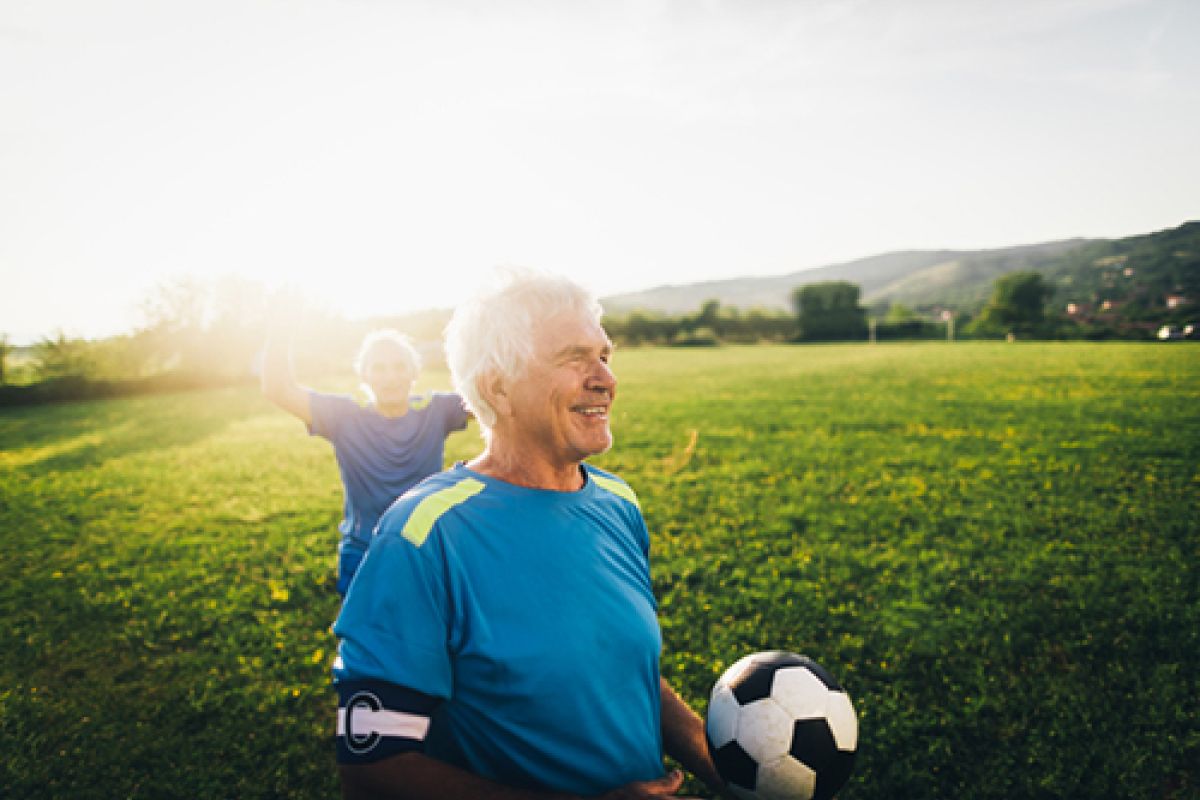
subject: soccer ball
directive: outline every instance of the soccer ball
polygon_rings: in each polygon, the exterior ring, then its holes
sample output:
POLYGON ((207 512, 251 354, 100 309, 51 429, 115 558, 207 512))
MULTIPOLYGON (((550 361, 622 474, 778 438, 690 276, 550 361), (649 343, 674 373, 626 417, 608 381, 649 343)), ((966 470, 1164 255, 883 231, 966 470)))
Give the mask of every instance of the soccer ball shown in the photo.
POLYGON ((745 800, 828 800, 847 782, 857 749, 857 718, 848 694, 827 671, 811 659, 791 652, 773 651, 750 654, 733 664, 713 686, 707 713, 706 734, 709 750, 718 771, 734 795, 745 800))

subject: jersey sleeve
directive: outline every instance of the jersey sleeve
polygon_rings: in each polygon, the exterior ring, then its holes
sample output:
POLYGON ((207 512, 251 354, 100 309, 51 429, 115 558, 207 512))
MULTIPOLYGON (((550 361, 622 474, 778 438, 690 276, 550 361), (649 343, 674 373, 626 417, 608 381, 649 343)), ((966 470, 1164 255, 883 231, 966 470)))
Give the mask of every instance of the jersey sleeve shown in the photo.
POLYGON ((442 410, 442 417, 444 421, 444 428, 447 434, 456 431, 465 429, 469 419, 469 415, 462 397, 456 393, 447 393, 436 395, 442 410))
POLYGON ((338 757, 342 763, 364 763, 423 746, 433 708, 452 693, 452 668, 448 643, 452 612, 445 584, 443 561, 437 542, 428 540, 419 548, 399 535, 407 516, 403 507, 395 507, 382 518, 379 531, 353 581, 333 630, 340 641, 334 669, 334 683, 339 695, 338 757))
POLYGON ((327 394, 310 390, 309 395, 312 420, 309 430, 310 435, 315 435, 333 441, 337 435, 344 420, 359 408, 350 396, 327 394))
POLYGON ((639 510, 636 514, 635 531, 638 537, 642 552, 646 560, 648 569, 651 556, 651 540, 647 525, 643 516, 639 510))
POLYGON ((604 472, 589 465, 586 468, 590 479, 607 492, 624 501, 623 512, 628 525, 633 534, 642 553, 648 562, 650 554, 650 537, 637 495, 627 482, 610 473, 604 472))

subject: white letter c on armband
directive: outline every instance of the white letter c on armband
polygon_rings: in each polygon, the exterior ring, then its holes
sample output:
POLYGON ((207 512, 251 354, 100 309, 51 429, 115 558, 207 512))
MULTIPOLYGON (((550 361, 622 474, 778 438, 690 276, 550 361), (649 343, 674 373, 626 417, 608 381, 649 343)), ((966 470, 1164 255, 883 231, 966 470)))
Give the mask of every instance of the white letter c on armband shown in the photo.
MULTIPOLYGON (((382 737, 376 728, 368 723, 362 733, 354 732, 353 717, 356 711, 378 712, 382 710, 382 703, 376 695, 367 691, 362 691, 355 694, 347 701, 344 709, 339 712, 341 727, 339 734, 343 735, 346 746, 353 753, 361 755, 369 752, 378 745, 382 737)), ((369 721, 374 714, 367 714, 369 721)))

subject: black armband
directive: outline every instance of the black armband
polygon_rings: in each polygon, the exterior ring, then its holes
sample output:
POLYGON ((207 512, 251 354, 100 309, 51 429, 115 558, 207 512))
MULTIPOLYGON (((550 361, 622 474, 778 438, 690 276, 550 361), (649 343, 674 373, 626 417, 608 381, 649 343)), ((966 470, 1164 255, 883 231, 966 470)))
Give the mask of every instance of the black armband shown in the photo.
POLYGON ((423 693, 381 681, 351 681, 336 683, 339 700, 337 719, 337 761, 342 764, 360 764, 371 763, 402 752, 423 750, 433 711, 441 701, 423 693))

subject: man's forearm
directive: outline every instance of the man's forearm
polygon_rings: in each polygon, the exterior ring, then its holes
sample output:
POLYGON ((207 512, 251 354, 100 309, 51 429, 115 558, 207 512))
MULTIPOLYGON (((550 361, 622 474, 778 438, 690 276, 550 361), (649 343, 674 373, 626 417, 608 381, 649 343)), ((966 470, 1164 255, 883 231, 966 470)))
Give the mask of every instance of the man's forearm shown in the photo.
POLYGON ((298 417, 307 424, 312 425, 312 412, 308 392, 296 382, 291 362, 291 337, 290 330, 284 331, 273 329, 268 332, 261 369, 261 389, 266 398, 288 412, 298 417))
MULTIPOLYGON (((572 794, 516 789, 504 786, 418 753, 407 753, 367 766, 341 766, 343 800, 587 800, 572 794)), ((600 795, 592 800, 662 800, 669 798, 689 800, 675 795, 683 780, 682 772, 675 771, 659 778, 625 784, 600 795)))
POLYGON ((665 680, 661 679, 660 684, 662 727, 664 750, 687 770, 715 790, 723 789, 724 783, 717 772, 708 750, 703 721, 679 696, 665 680))
POLYGON ((579 800, 569 795, 525 791, 507 787, 419 753, 414 752, 402 754, 370 765, 353 766, 341 765, 343 799, 351 800, 579 800))

